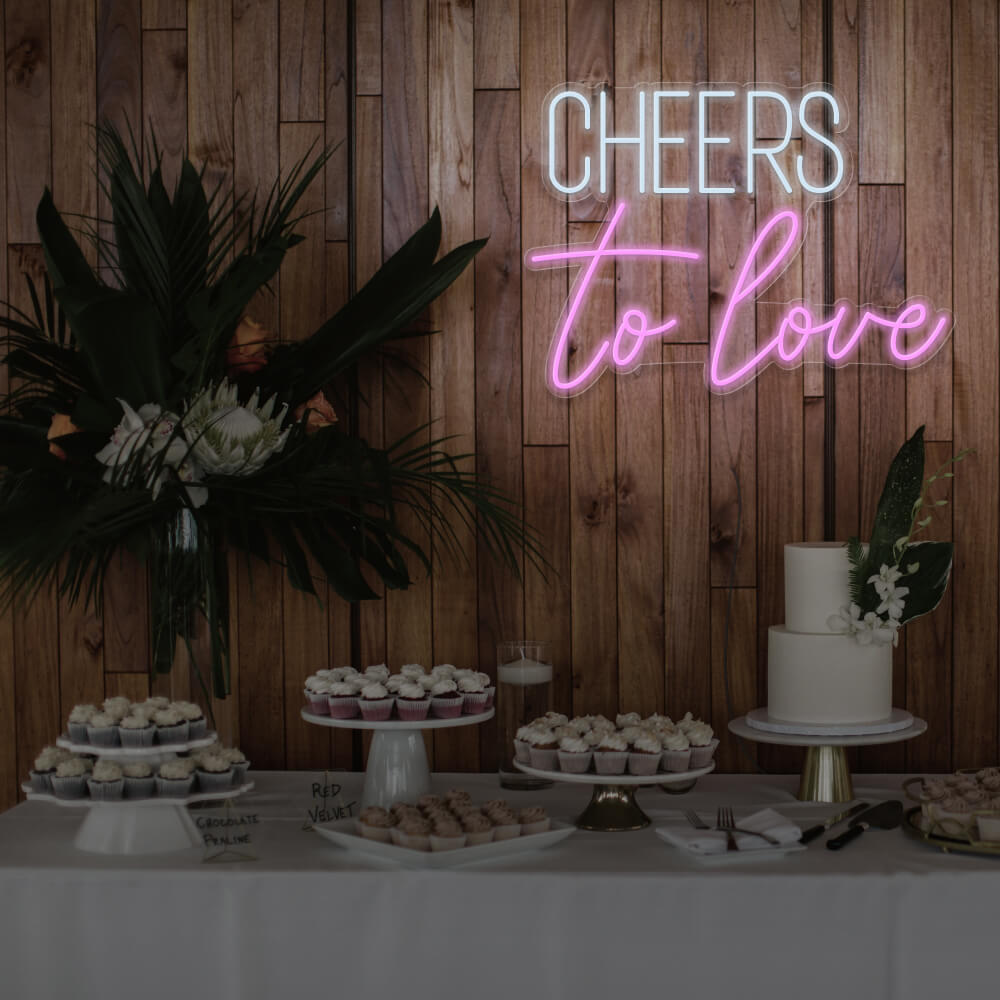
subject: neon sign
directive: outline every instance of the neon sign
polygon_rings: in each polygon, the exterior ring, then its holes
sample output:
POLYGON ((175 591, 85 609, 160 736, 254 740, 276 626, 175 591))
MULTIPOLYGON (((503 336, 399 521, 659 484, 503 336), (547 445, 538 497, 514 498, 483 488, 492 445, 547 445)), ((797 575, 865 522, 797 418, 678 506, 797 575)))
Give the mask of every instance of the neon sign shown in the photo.
MULTIPOLYGON (((636 197, 689 195, 697 164, 697 193, 709 196, 734 194, 736 187, 713 182, 709 176, 709 146, 730 144, 729 136, 710 134, 708 111, 710 102, 730 101, 742 110, 745 133, 745 192, 753 195, 757 169, 770 169, 786 193, 793 194, 793 179, 806 195, 832 195, 848 178, 848 161, 833 135, 826 135, 809 119, 817 107, 826 105, 829 123, 837 130, 843 120, 836 97, 824 90, 808 90, 794 103, 778 91, 746 88, 741 96, 735 89, 638 89, 634 135, 611 135, 608 120, 607 95, 603 89, 588 96, 581 89, 559 88, 549 95, 543 124, 548 126, 544 172, 546 181, 560 199, 607 195, 608 155, 616 145, 635 146, 637 168, 630 182, 636 197), (687 107, 696 148, 687 183, 664 183, 663 153, 686 144, 685 136, 663 134, 661 110, 672 101, 675 111, 687 107), (822 144, 832 166, 826 179, 808 177, 802 152, 795 156, 795 172, 785 173, 777 156, 788 147, 796 118, 804 139, 822 144), (784 135, 773 145, 758 145, 755 126, 759 105, 766 100, 781 111, 784 135), (567 126, 579 130, 574 163, 559 163, 557 114, 562 108, 567 126)), ((716 329, 712 331, 705 368, 707 387, 720 394, 741 388, 771 363, 791 368, 801 364, 806 347, 812 338, 823 338, 825 363, 836 367, 853 362, 864 337, 883 337, 886 360, 900 367, 914 367, 929 360, 946 341, 953 317, 920 298, 909 299, 894 311, 865 308, 840 301, 824 317, 803 301, 788 303, 763 346, 743 358, 730 330, 741 309, 753 308, 759 294, 786 268, 802 245, 803 219, 797 210, 783 208, 762 224, 739 267, 716 329)), ((645 348, 679 331, 676 317, 652 317, 638 304, 629 304, 587 357, 572 360, 574 332, 601 264, 651 258, 674 267, 704 266, 703 254, 695 248, 618 245, 614 234, 630 205, 623 200, 611 208, 592 244, 532 249, 524 256, 528 268, 580 267, 550 344, 545 377, 551 392, 568 397, 588 389, 607 369, 626 373, 651 360, 645 348)))

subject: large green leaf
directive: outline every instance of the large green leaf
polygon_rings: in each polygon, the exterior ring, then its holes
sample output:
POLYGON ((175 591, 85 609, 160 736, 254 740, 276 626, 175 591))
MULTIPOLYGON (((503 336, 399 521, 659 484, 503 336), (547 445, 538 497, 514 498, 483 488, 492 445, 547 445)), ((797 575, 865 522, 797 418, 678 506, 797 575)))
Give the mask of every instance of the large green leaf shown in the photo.
POLYGON ((70 288, 83 292, 96 289, 99 283, 76 241, 55 207, 50 191, 46 187, 36 212, 36 221, 45 257, 48 274, 55 289, 70 288))
POLYGON ((898 586, 905 586, 910 590, 904 599, 904 606, 901 622, 905 623, 915 618, 933 611, 939 604, 946 590, 952 565, 954 548, 952 542, 917 542, 907 546, 901 567, 905 572, 908 566, 916 564, 918 568, 916 572, 906 575, 898 582, 898 586))

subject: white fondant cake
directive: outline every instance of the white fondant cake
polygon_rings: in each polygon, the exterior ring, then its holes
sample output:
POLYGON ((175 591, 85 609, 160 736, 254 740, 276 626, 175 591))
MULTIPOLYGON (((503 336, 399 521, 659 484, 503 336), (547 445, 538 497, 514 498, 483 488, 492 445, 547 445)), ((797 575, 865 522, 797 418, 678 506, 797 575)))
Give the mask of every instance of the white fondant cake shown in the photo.
POLYGON ((797 543, 784 546, 786 625, 768 628, 768 715, 772 718, 805 724, 874 722, 888 717, 892 709, 892 647, 887 645, 860 645, 853 636, 835 633, 827 626, 827 618, 849 602, 849 562, 845 545, 841 543, 797 543))

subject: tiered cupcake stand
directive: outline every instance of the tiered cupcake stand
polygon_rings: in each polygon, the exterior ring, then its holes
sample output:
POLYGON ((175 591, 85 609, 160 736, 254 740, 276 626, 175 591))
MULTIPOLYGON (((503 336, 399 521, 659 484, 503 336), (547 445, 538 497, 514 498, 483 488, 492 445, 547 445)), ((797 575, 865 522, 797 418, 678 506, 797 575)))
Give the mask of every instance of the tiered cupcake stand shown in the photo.
POLYGON ((369 751, 361 803, 363 808, 372 805, 387 808, 396 801, 412 801, 430 791, 430 774, 422 735, 424 731, 453 728, 479 724, 492 718, 495 713, 493 708, 477 714, 466 714, 450 719, 431 718, 421 721, 407 721, 396 719, 378 722, 366 721, 362 718, 338 719, 313 713, 304 707, 301 712, 302 719, 312 724, 332 728, 373 731, 373 737, 369 751))
POLYGON ((554 781, 592 786, 592 795, 589 804, 575 821, 578 828, 603 832, 617 832, 639 830, 649 825, 651 821, 636 802, 635 793, 638 788, 658 785, 666 787, 673 785, 686 785, 685 791, 690 788, 698 778, 714 770, 714 762, 704 767, 681 772, 660 772, 647 776, 637 776, 626 774, 610 776, 590 772, 579 774, 538 769, 515 760, 514 765, 525 774, 554 781))
POLYGON ((751 741, 775 745, 807 748, 797 796, 798 800, 835 803, 852 801, 854 797, 852 780, 846 753, 846 748, 893 744, 921 736, 927 729, 927 723, 902 709, 894 709, 891 715, 881 722, 852 725, 804 725, 790 723, 769 717, 766 708, 759 708, 729 722, 728 729, 737 736, 751 741))
MULTIPOLYGON (((29 784, 22 785, 28 799, 47 802, 66 808, 88 810, 74 840, 76 849, 93 853, 128 855, 162 853, 202 846, 203 840, 188 812, 187 806, 194 803, 230 800, 251 791, 255 784, 246 780, 241 786, 219 791, 194 793, 184 797, 157 797, 103 801, 88 799, 68 799, 32 790, 29 784)), ((140 748, 106 747, 75 743, 65 737, 56 740, 58 746, 76 753, 96 756, 125 763, 143 761, 153 766, 175 757, 179 753, 211 745, 217 739, 214 732, 202 738, 181 743, 140 748)))

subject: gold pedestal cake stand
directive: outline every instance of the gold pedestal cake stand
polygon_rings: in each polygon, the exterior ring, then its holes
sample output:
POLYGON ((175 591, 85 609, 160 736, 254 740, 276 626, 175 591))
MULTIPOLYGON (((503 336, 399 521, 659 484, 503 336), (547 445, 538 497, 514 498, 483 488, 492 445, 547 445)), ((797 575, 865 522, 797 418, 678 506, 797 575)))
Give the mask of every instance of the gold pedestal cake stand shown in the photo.
MULTIPOLYGON (((797 798, 803 801, 838 803, 851 801, 854 797, 852 781, 845 748, 897 743, 922 735, 928 728, 925 721, 894 709, 900 721, 907 721, 906 725, 889 731, 864 733, 807 735, 803 733, 770 731, 748 723, 748 715, 730 721, 728 727, 734 735, 752 741, 775 745, 805 747, 806 751, 797 798)), ((765 718, 764 710, 755 710, 756 719, 765 718)))
POLYGON ((652 822, 639 806, 634 797, 639 787, 683 785, 689 790, 698 778, 714 770, 714 762, 705 767, 682 772, 658 772, 651 776, 619 775, 601 775, 589 772, 580 774, 538 769, 514 760, 515 766, 526 774, 559 782, 593 786, 591 800, 575 822, 579 829, 603 832, 621 832, 643 829, 652 822))

